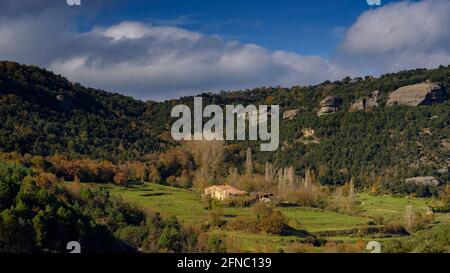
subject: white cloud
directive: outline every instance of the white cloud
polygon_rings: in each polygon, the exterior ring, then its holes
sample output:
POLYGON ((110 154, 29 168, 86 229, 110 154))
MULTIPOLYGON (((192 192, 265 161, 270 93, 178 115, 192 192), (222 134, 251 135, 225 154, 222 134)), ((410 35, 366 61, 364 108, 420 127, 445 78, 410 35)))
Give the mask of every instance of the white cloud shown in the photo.
POLYGON ((338 60, 347 64, 383 73, 404 69, 423 67, 427 68, 450 63, 450 20, 450 0, 426 0, 418 2, 405 1, 386 5, 380 8, 368 11, 362 14, 354 24, 350 27, 340 48, 338 60))
POLYGON ((252 88, 259 86, 303 84, 310 84, 329 79, 337 79, 341 77, 336 69, 317 57, 302 56, 297 54, 285 52, 271 52, 261 46, 224 39, 218 36, 205 35, 174 26, 157 26, 135 21, 126 21, 107 26, 95 26, 91 30, 81 33, 69 31, 75 17, 70 9, 48 2, 48 7, 41 0, 42 10, 34 6, 29 8, 29 12, 15 16, 10 15, 15 12, 19 14, 19 5, 10 0, 10 13, 0 14, 0 55, 4 59, 16 60, 24 63, 44 66, 73 80, 92 87, 123 93, 144 99, 162 99, 203 92, 252 88))
POLYGON ((336 64, 317 56, 303 56, 298 54, 281 51, 275 51, 272 55, 273 63, 284 67, 292 73, 283 74, 283 81, 291 85, 302 83, 317 83, 324 80, 323 73, 327 75, 327 79, 332 80, 339 79, 347 75, 354 74, 343 67, 340 67, 336 64))
POLYGON ((94 31, 94 33, 100 34, 115 40, 128 39, 140 39, 146 37, 152 37, 160 39, 169 39, 173 40, 186 39, 192 41, 197 41, 201 36, 200 34, 185 30, 175 27, 161 27, 148 25, 138 22, 134 22, 126 21, 116 25, 112 26, 105 29, 97 28, 94 31))
POLYGON ((6 0, 8 13, 0 11, 0 58, 44 66, 64 75, 73 81, 77 81, 89 86, 126 94, 145 99, 161 99, 196 94, 200 92, 251 88, 261 86, 315 84, 325 80, 335 80, 348 76, 363 75, 370 72, 379 73, 391 72, 406 68, 429 67, 450 63, 450 0, 427 0, 419 2, 402 2, 383 6, 363 13, 347 31, 342 27, 335 28, 336 32, 345 36, 334 57, 329 60, 316 56, 308 56, 286 51, 270 51, 260 46, 204 34, 173 26, 157 26, 135 21, 126 21, 106 26, 95 26, 91 30, 81 33, 70 31, 76 13, 71 9, 47 2, 49 7, 36 10, 36 6, 29 6, 24 13, 13 0, 6 0))
POLYGON ((308 57, 286 52, 271 52, 257 45, 224 40, 216 36, 208 36, 175 27, 161 27, 135 22, 123 22, 106 28, 98 27, 86 34, 82 34, 74 40, 86 39, 90 47, 81 49, 70 58, 61 58, 49 63, 50 69, 69 76, 72 80, 79 81, 88 85, 114 91, 121 91, 140 98, 154 98, 159 99, 201 92, 249 88, 264 85, 278 85, 305 84, 342 77, 336 69, 318 57, 308 57), (88 41, 101 39, 102 44, 93 44, 88 41), (134 52, 129 57, 119 57, 130 51, 134 52))

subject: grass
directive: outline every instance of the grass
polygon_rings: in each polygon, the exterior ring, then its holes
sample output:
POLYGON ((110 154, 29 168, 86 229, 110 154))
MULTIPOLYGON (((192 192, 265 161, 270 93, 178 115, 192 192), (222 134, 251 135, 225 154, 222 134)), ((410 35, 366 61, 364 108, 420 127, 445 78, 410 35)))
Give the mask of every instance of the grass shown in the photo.
MULTIPOLYGON (((203 207, 201 199, 198 193, 183 189, 148 183, 143 184, 145 185, 128 188, 109 186, 111 193, 122 198, 127 201, 136 205, 141 208, 149 208, 170 215, 174 215, 184 222, 191 224, 199 224, 205 222, 208 217, 208 212, 203 207)), ((308 208, 295 207, 278 209, 283 213, 290 219, 298 221, 304 229, 313 232, 319 231, 338 230, 355 228, 367 225, 368 218, 335 213, 308 208)), ((222 210, 226 218, 230 219, 238 216, 251 215, 252 211, 248 208, 223 208, 222 210)))
POLYGON ((217 230, 210 233, 219 235, 223 238, 229 242, 232 242, 230 246, 236 245, 236 250, 240 251, 251 252, 268 252, 272 253, 277 252, 288 249, 291 244, 296 243, 301 243, 306 239, 293 236, 282 236, 266 234, 256 234, 238 231, 227 231, 217 230))
MULTIPOLYGON (((278 208, 296 227, 313 233, 357 229, 367 227, 372 217, 383 217, 386 221, 403 219, 406 206, 411 205, 415 210, 424 212, 426 207, 432 203, 429 199, 383 196, 372 196, 368 194, 358 194, 358 200, 361 204, 362 213, 357 216, 337 213, 331 211, 302 207, 278 208)), ((180 220, 187 224, 198 226, 208 221, 209 212, 204 209, 200 195, 193 191, 149 183, 126 188, 112 185, 106 186, 114 196, 118 196, 140 208, 158 211, 165 215, 174 215, 180 220)), ((304 238, 293 236, 283 236, 264 234, 255 234, 237 231, 214 230, 210 232, 220 235, 239 246, 240 250, 252 252, 276 252, 289 249, 292 244, 302 242, 304 238)), ((336 241, 354 243, 360 240, 369 241, 374 240, 382 242, 390 239, 381 234, 360 235, 356 234, 326 237, 327 241, 336 241)), ((251 208, 221 208, 227 220, 238 216, 251 215, 251 208)), ((446 214, 436 214, 437 222, 450 223, 450 215, 446 214)))
MULTIPOLYGON (((402 220, 404 216, 405 212, 407 206, 411 205, 415 211, 423 213, 425 212, 427 206, 429 206, 436 202, 439 203, 439 202, 433 199, 416 198, 404 197, 397 197, 388 195, 376 196, 372 196, 368 194, 359 194, 358 199, 361 203, 366 215, 373 217, 375 216, 382 217, 387 221, 396 220, 402 220)), ((436 223, 450 223, 450 214, 446 213, 435 213, 435 219, 436 223)))
POLYGON ((131 188, 127 188, 114 186, 108 186, 112 194, 118 196, 140 208, 149 208, 167 215, 174 215, 180 219, 180 220, 190 224, 196 224, 207 219, 207 212, 203 207, 199 195, 194 192, 182 189, 166 186, 150 183, 146 183, 141 186, 135 186, 131 188))
POLYGON ((364 217, 354 216, 327 211, 317 209, 297 207, 290 208, 281 208, 280 211, 288 217, 288 218, 299 221, 303 228, 310 232, 340 230, 356 228, 364 226, 367 226, 368 219, 364 217))
POLYGON ((414 209, 418 211, 425 212, 426 207, 431 204, 430 200, 420 198, 398 197, 387 195, 374 196, 367 194, 359 194, 357 200, 361 202, 361 206, 368 216, 376 216, 385 218, 387 220, 392 220, 399 217, 403 217, 407 206, 411 205, 414 209))

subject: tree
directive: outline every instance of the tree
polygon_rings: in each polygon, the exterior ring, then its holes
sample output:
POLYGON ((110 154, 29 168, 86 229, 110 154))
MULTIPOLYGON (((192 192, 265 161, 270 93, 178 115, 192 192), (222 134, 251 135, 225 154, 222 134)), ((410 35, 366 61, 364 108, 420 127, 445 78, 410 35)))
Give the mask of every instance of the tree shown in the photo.
POLYGON ((184 148, 188 153, 192 155, 196 166, 196 170, 194 174, 194 186, 202 191, 209 185, 215 183, 219 177, 220 167, 223 161, 224 157, 224 141, 220 140, 202 140, 200 141, 185 141, 183 144, 184 148))
POLYGON ((347 200, 346 208, 347 212, 353 212, 355 209, 357 201, 356 200, 356 194, 354 184, 354 178, 352 177, 348 185, 348 189, 347 200))
POLYGON ((30 170, 27 169, 22 166, 0 162, 0 211, 11 206, 15 197, 19 191, 20 187, 20 183, 22 179, 26 176, 31 174, 30 170))
POLYGON ((273 183, 274 179, 274 171, 273 166, 270 162, 266 162, 265 165, 265 181, 268 183, 273 183))
POLYGON ((223 219, 224 215, 223 211, 219 208, 214 208, 216 209, 211 210, 209 214, 210 222, 211 226, 216 227, 220 227, 224 224, 224 220, 223 219))
POLYGON ((405 228, 410 232, 414 232, 414 228, 416 220, 416 215, 412 206, 413 205, 408 205, 406 208, 405 212, 404 217, 405 228))
POLYGON ((146 178, 147 170, 146 166, 142 163, 138 162, 137 161, 134 165, 135 176, 136 174, 137 178, 139 178, 141 182, 144 182, 145 176, 146 178))
POLYGON ((228 171, 228 177, 227 179, 229 184, 233 186, 238 187, 239 185, 238 186, 239 175, 238 171, 236 167, 230 167, 228 171))
POLYGON ((158 240, 158 247, 165 250, 169 252, 177 252, 177 253, 181 252, 183 248, 184 239, 184 234, 179 223, 178 222, 175 217, 171 217, 168 222, 165 226, 159 239, 158 240))
POLYGON ((245 165, 246 175, 251 175, 253 172, 252 154, 252 151, 250 147, 247 149, 246 156, 246 160, 245 165))
POLYGON ((156 166, 151 166, 150 171, 149 178, 150 182, 156 183, 160 183, 161 181, 161 177, 158 168, 154 167, 156 166))
POLYGON ((124 172, 121 172, 117 173, 114 177, 114 182, 119 185, 124 186, 126 186, 128 181, 127 177, 124 172))
POLYGON ((200 167, 200 168, 196 170, 194 174, 193 185, 194 187, 202 192, 209 186, 214 179, 212 175, 210 169, 209 171, 207 167, 200 167))
POLYGON ((275 210, 271 207, 262 203, 258 203, 253 209, 257 219, 259 229, 263 232, 271 234, 281 234, 286 229, 287 225, 287 220, 285 216, 279 211, 275 210))
POLYGON ((338 212, 342 211, 344 200, 342 187, 338 187, 335 191, 333 203, 334 203, 334 205, 336 212, 338 212))
POLYGON ((443 205, 443 211, 450 211, 450 183, 449 185, 445 185, 441 192, 440 197, 440 199, 443 205))
POLYGON ((305 178, 304 183, 305 187, 309 188, 310 187, 313 185, 313 180, 312 175, 310 169, 307 169, 305 172, 305 178))

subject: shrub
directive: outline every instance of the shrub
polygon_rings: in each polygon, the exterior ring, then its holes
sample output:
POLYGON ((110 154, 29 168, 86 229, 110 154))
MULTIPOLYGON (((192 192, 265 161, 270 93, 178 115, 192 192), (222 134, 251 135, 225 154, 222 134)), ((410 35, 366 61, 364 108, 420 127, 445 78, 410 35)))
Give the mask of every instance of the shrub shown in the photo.
POLYGON ((261 231, 266 233, 275 234, 281 234, 286 230, 287 226, 287 218, 279 211, 274 210, 273 208, 262 203, 255 205, 254 208, 254 212, 257 218, 258 226, 261 231))
POLYGON ((232 197, 227 199, 222 202, 222 205, 226 207, 238 207, 240 208, 249 207, 258 202, 259 201, 257 197, 255 196, 246 196, 244 197, 232 197))
POLYGON ((126 186, 128 181, 127 177, 126 177, 125 173, 121 172, 117 173, 114 177, 114 182, 119 185, 124 186, 126 186))
POLYGON ((383 252, 390 253, 450 253, 450 224, 444 224, 432 228, 432 229, 423 230, 419 232, 414 236, 411 236, 406 238, 390 240, 386 241, 383 245, 383 252))
POLYGON ((38 175, 36 179, 37 183, 42 187, 49 189, 59 181, 59 179, 52 173, 43 172, 38 175))
POLYGON ((236 218, 229 222, 228 221, 227 227, 232 230, 241 230, 254 233, 258 233, 262 232, 272 234, 282 234, 288 230, 287 218, 280 212, 267 205, 263 203, 259 203, 253 207, 254 216, 241 216, 236 218))
POLYGON ((116 233, 117 238, 125 242, 135 249, 139 249, 142 245, 145 238, 146 234, 145 226, 125 226, 125 227, 118 229, 116 233))
POLYGON ((258 222, 255 218, 246 216, 240 216, 233 219, 227 223, 227 228, 231 230, 235 230, 244 231, 252 233, 259 233, 260 231, 258 224, 258 222))
POLYGON ((220 209, 214 209, 210 211, 209 216, 209 222, 210 226, 215 227, 220 227, 224 225, 225 223, 225 221, 223 219, 224 215, 222 210, 220 209))

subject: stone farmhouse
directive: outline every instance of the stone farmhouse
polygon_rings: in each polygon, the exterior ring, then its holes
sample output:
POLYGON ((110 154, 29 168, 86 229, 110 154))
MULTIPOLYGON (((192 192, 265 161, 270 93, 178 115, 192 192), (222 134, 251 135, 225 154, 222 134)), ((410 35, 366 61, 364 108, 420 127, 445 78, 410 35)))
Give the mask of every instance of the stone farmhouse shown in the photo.
POLYGON ((247 192, 239 190, 233 187, 227 185, 224 185, 220 186, 213 186, 206 189, 205 188, 204 194, 218 200, 223 201, 230 198, 244 196, 248 194, 247 192))

